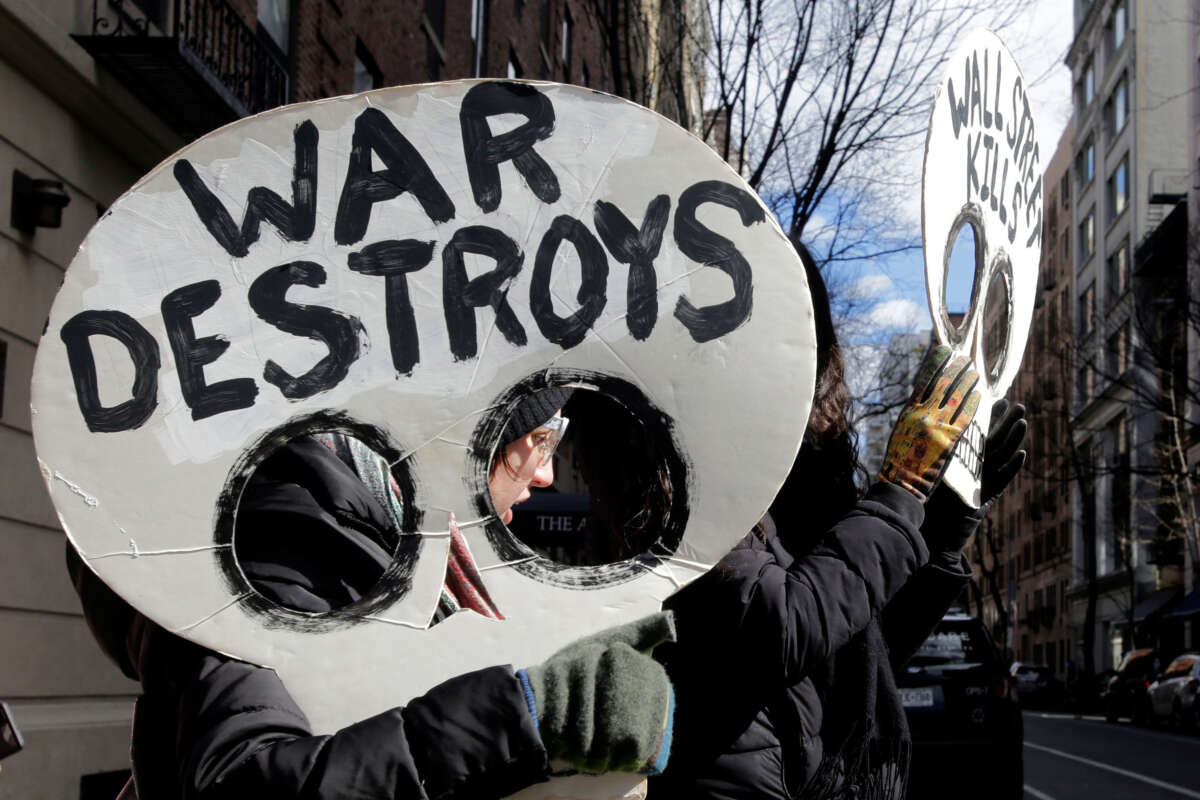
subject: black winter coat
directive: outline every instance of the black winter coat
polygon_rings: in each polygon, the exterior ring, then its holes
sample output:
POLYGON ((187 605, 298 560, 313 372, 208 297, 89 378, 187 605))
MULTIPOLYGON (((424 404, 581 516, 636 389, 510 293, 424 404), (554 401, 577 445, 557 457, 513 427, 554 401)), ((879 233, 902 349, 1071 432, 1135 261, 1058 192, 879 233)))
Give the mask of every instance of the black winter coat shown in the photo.
MULTIPOLYGON (((314 798, 498 798, 545 779, 549 763, 518 679, 510 667, 495 667, 452 678, 402 708, 394 708, 330 735, 314 736, 308 722, 273 671, 222 656, 171 634, 141 616, 102 583, 68 547, 68 565, 94 635, 127 676, 142 681, 144 693, 136 705, 131 753, 139 800, 314 798)), ((240 505, 239 524, 271 525, 275 540, 260 537, 239 563, 261 591, 294 608, 319 612, 361 598, 390 561, 387 550, 396 535, 385 512, 359 479, 329 450, 310 439, 300 439, 279 450, 257 472, 240 505)))
POLYGON ((679 642, 658 649, 676 689, 677 705, 672 756, 665 775, 650 780, 651 800, 670 798, 892 798, 902 796, 908 761, 909 734, 891 672, 923 641, 970 577, 967 571, 956 573, 926 563, 928 554, 920 531, 924 508, 902 488, 879 484, 808 553, 796 553, 778 533, 769 517, 716 567, 667 601, 675 611, 679 642))
MULTIPOLYGON (((547 757, 511 667, 497 667, 454 678, 414 701, 327 736, 315 736, 274 672, 221 656, 162 630, 121 601, 68 550, 69 565, 93 633, 126 674, 144 684, 135 714, 133 760, 141 800, 181 798, 368 797, 410 798, 499 797, 546 778, 547 757)), ((873 494, 814 551, 796 559, 772 532, 745 542, 716 569, 671 601, 679 616, 681 642, 667 660, 678 694, 675 740, 668 776, 652 786, 652 797, 790 797, 814 775, 822 756, 821 680, 808 677, 869 627, 877 612, 927 557, 917 527, 922 509, 905 493, 890 497, 886 487, 873 494)), ((322 446, 300 441, 289 445, 260 469, 239 510, 239 524, 280 525, 290 533, 277 543, 243 553, 239 563, 260 589, 293 607, 321 611, 330 563, 350 565, 337 603, 356 601, 375 579, 369 561, 384 562, 393 536, 385 514, 359 480, 322 446), (304 552, 322 554, 319 564, 296 559, 304 552)))

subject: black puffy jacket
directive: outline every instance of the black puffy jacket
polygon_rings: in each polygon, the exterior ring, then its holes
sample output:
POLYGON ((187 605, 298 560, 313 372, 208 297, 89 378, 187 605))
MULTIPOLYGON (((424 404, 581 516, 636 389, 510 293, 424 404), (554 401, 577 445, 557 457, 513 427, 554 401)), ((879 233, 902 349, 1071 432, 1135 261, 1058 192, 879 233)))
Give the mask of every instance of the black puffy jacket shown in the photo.
POLYGON ((651 779, 650 798, 895 798, 903 795, 908 759, 908 732, 892 675, 893 662, 901 663, 925 638, 970 577, 968 572, 952 572, 927 563, 928 553, 920 531, 924 508, 902 488, 879 484, 808 553, 793 552, 768 517, 715 568, 680 591, 666 604, 675 610, 679 642, 658 649, 676 689, 677 707, 672 756, 665 775, 651 779))
MULTIPOLYGON (((127 676, 142 682, 144 693, 136 705, 131 753, 139 800, 314 798, 461 798, 502 797, 546 778, 549 763, 518 679, 510 667, 495 667, 452 678, 402 708, 394 708, 330 735, 316 736, 274 671, 222 656, 171 634, 140 615, 99 580, 68 547, 68 565, 94 635, 127 676)), ((242 500, 238 523, 270 526, 273 537, 260 537, 238 562, 261 591, 294 608, 316 612, 361 598, 390 561, 387 550, 396 535, 386 514, 359 479, 330 451, 310 439, 300 439, 279 450, 258 472, 242 500), (323 581, 336 571, 339 581, 323 581)))

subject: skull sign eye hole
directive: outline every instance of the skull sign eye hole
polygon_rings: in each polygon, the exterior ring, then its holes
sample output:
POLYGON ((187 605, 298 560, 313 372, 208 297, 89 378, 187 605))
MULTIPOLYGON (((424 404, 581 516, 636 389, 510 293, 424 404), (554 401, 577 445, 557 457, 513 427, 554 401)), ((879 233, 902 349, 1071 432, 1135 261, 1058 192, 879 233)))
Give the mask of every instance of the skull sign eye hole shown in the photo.
POLYGON ((477 509, 486 520, 485 535, 498 557, 524 575, 545 584, 572 589, 593 589, 632 581, 675 553, 686 529, 688 517, 688 464, 675 438, 674 423, 633 384, 616 376, 576 369, 550 369, 516 383, 497 400, 495 413, 483 417, 472 438, 468 481, 475 488, 477 509), (550 462, 538 471, 527 465, 539 463, 532 438, 524 443, 521 458, 510 458, 502 432, 532 395, 566 386, 573 390, 560 411, 569 422, 550 462), (505 493, 506 479, 536 477, 520 487, 525 493, 505 493))
POLYGON ((978 239, 976 226, 972 219, 961 217, 951 232, 952 242, 948 252, 942 302, 954 332, 959 340, 965 335, 968 324, 969 311, 976 298, 977 284, 982 274, 982 242, 978 239))
POLYGON ((998 380, 1005 364, 1012 317, 1012 300, 1010 278, 1007 262, 1003 262, 994 269, 986 291, 983 313, 982 341, 982 351, 986 379, 990 384, 998 380))
POLYGON ((573 566, 595 566, 626 560, 650 550, 662 533, 663 522, 671 516, 672 479, 652 434, 626 407, 598 391, 576 390, 562 411, 570 423, 569 431, 558 447, 554 463, 554 485, 531 488, 531 499, 515 507, 508 527, 512 534, 536 553, 558 563, 573 566))
POLYGON ((389 605, 407 593, 423 539, 411 533, 419 529, 420 518, 411 475, 412 459, 403 460, 382 431, 321 413, 283 426, 253 445, 232 472, 220 504, 217 532, 218 544, 225 543, 222 567, 226 578, 247 607, 284 625, 317 628, 353 623, 374 610, 389 605))

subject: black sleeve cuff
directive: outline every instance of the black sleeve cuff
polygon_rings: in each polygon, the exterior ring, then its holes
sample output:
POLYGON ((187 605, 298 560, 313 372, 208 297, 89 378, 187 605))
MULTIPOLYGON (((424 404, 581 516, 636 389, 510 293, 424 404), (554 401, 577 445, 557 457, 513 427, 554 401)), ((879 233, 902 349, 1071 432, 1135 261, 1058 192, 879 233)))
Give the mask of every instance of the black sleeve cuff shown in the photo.
POLYGON ((912 494, 902 487, 883 481, 877 481, 869 489, 863 500, 877 502, 887 507, 910 524, 915 529, 919 529, 924 520, 924 505, 912 494))
POLYGON ((548 777, 549 769, 548 758, 529 710, 521 683, 510 667, 493 667, 450 679, 413 701, 404 709, 405 731, 417 770, 423 779, 425 791, 430 798, 471 797, 504 797, 548 777))
POLYGON ((929 567, 945 574, 950 577, 961 579, 965 581, 973 577, 973 571, 967 558, 961 550, 931 554, 929 567))

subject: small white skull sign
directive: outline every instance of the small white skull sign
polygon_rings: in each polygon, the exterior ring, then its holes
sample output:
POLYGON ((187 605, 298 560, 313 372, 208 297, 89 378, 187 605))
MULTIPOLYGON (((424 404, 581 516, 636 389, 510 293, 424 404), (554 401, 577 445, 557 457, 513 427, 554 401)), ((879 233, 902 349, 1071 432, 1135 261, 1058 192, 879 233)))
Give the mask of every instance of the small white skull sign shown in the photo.
POLYGON ((927 292, 937 339, 958 352, 971 356, 981 377, 979 412, 956 450, 944 477, 948 485, 973 507, 980 505, 980 480, 984 441, 993 402, 1005 394, 1020 366, 1027 339, 1035 298, 1041 246, 1043 191, 1039 148, 1027 87, 1013 57, 995 34, 983 28, 972 33, 951 58, 934 103, 927 135, 923 179, 923 235, 927 292), (963 226, 971 226, 975 241, 975 273, 969 309, 959 326, 950 319, 945 300, 945 289, 951 249, 963 226), (995 357, 984 359, 984 310, 989 292, 1004 291, 1005 302, 997 321, 1005 327, 995 357))

